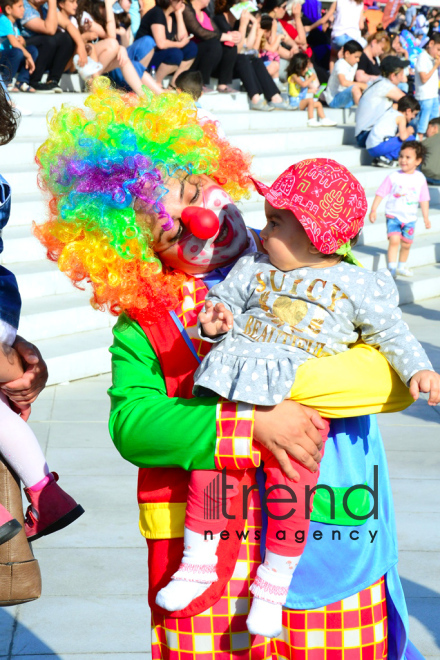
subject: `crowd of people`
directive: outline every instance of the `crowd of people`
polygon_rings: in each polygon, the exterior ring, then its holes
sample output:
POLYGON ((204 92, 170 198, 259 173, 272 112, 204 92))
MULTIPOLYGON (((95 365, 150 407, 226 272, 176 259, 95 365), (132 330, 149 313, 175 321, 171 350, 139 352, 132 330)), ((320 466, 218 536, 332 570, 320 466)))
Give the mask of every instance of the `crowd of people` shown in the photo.
MULTIPOLYGON (((304 5, 294 0, 257 0, 237 4, 235 0, 159 0, 152 6, 153 0, 0 0, 0 60, 3 83, 9 91, 61 93, 60 80, 63 72, 78 72, 86 80, 106 73, 118 86, 140 93, 144 84, 155 93, 174 88, 178 75, 188 70, 201 72, 204 94, 234 92, 233 81, 238 79, 249 97, 251 110, 307 110, 310 126, 333 124, 325 115, 320 103, 335 108, 345 108, 360 104, 362 95, 374 85, 373 97, 388 86, 388 100, 399 101, 400 94, 382 81, 386 77, 403 93, 414 93, 421 104, 417 130, 420 137, 426 133, 429 121, 438 115, 438 66, 440 62, 439 10, 402 6, 385 31, 382 26, 383 11, 360 0, 337 0, 323 13, 319 0, 308 0, 304 5), (218 81, 216 89, 212 85, 213 79, 218 81), (315 108, 319 119, 313 119, 315 108), (403 65, 398 70, 397 59, 403 65)), ((368 130, 361 121, 357 134, 368 130)))

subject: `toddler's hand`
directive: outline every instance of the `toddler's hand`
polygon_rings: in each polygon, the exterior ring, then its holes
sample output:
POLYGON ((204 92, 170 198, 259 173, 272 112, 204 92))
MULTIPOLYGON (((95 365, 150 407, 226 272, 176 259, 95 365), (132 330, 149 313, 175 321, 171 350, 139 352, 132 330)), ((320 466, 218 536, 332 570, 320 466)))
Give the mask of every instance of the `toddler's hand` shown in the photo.
POLYGON ((430 229, 431 227, 431 223, 429 219, 425 221, 425 227, 426 229, 430 229))
POLYGON ((429 392, 430 394, 428 402, 429 405, 437 405, 440 401, 440 375, 435 372, 428 370, 420 370, 411 378, 409 390, 415 401, 419 399, 419 392, 429 392))
POLYGON ((371 211, 369 217, 370 222, 373 223, 376 221, 377 217, 377 213, 375 211, 371 211))
POLYGON ((210 301, 205 301, 205 311, 199 313, 198 318, 203 328, 204 333, 209 337, 213 337, 218 335, 227 333, 233 327, 233 315, 231 311, 227 309, 223 303, 218 303, 215 305, 210 301))

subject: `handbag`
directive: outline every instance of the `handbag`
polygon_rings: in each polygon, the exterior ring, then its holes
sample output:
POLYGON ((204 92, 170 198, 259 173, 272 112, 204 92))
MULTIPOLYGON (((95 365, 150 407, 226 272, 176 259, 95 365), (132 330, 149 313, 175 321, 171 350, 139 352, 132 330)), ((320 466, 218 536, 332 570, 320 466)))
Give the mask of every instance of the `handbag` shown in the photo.
POLYGON ((33 554, 31 546, 27 540, 24 528, 24 521, 20 482, 17 476, 0 455, 0 501, 17 520, 22 526, 22 530, 13 538, 0 546, 0 606, 11 606, 31 601, 39 598, 41 594, 41 575, 39 565, 33 554))

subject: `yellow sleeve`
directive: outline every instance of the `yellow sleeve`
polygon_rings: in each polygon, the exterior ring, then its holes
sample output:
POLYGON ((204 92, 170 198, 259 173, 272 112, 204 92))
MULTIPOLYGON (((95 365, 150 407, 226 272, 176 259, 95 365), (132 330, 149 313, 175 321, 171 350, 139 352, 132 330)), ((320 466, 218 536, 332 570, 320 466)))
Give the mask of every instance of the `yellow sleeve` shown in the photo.
POLYGON ((385 412, 396 412, 407 408, 413 401, 408 389, 383 356, 374 348, 361 343, 346 352, 337 355, 308 360, 298 368, 294 383, 289 398, 317 410, 321 415, 331 418, 343 418, 385 412))

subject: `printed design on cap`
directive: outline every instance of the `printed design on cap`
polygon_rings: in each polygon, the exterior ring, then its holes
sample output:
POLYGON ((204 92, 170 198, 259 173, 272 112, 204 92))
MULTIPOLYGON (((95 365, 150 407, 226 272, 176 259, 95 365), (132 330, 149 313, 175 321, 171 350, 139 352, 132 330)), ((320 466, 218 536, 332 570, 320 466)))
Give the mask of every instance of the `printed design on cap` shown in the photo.
POLYGON ((316 248, 323 254, 332 254, 348 241, 356 236, 363 226, 363 221, 368 208, 365 193, 360 183, 344 166, 331 159, 318 158, 305 160, 291 166, 279 177, 269 189, 263 186, 259 190, 273 207, 292 210, 316 248))

